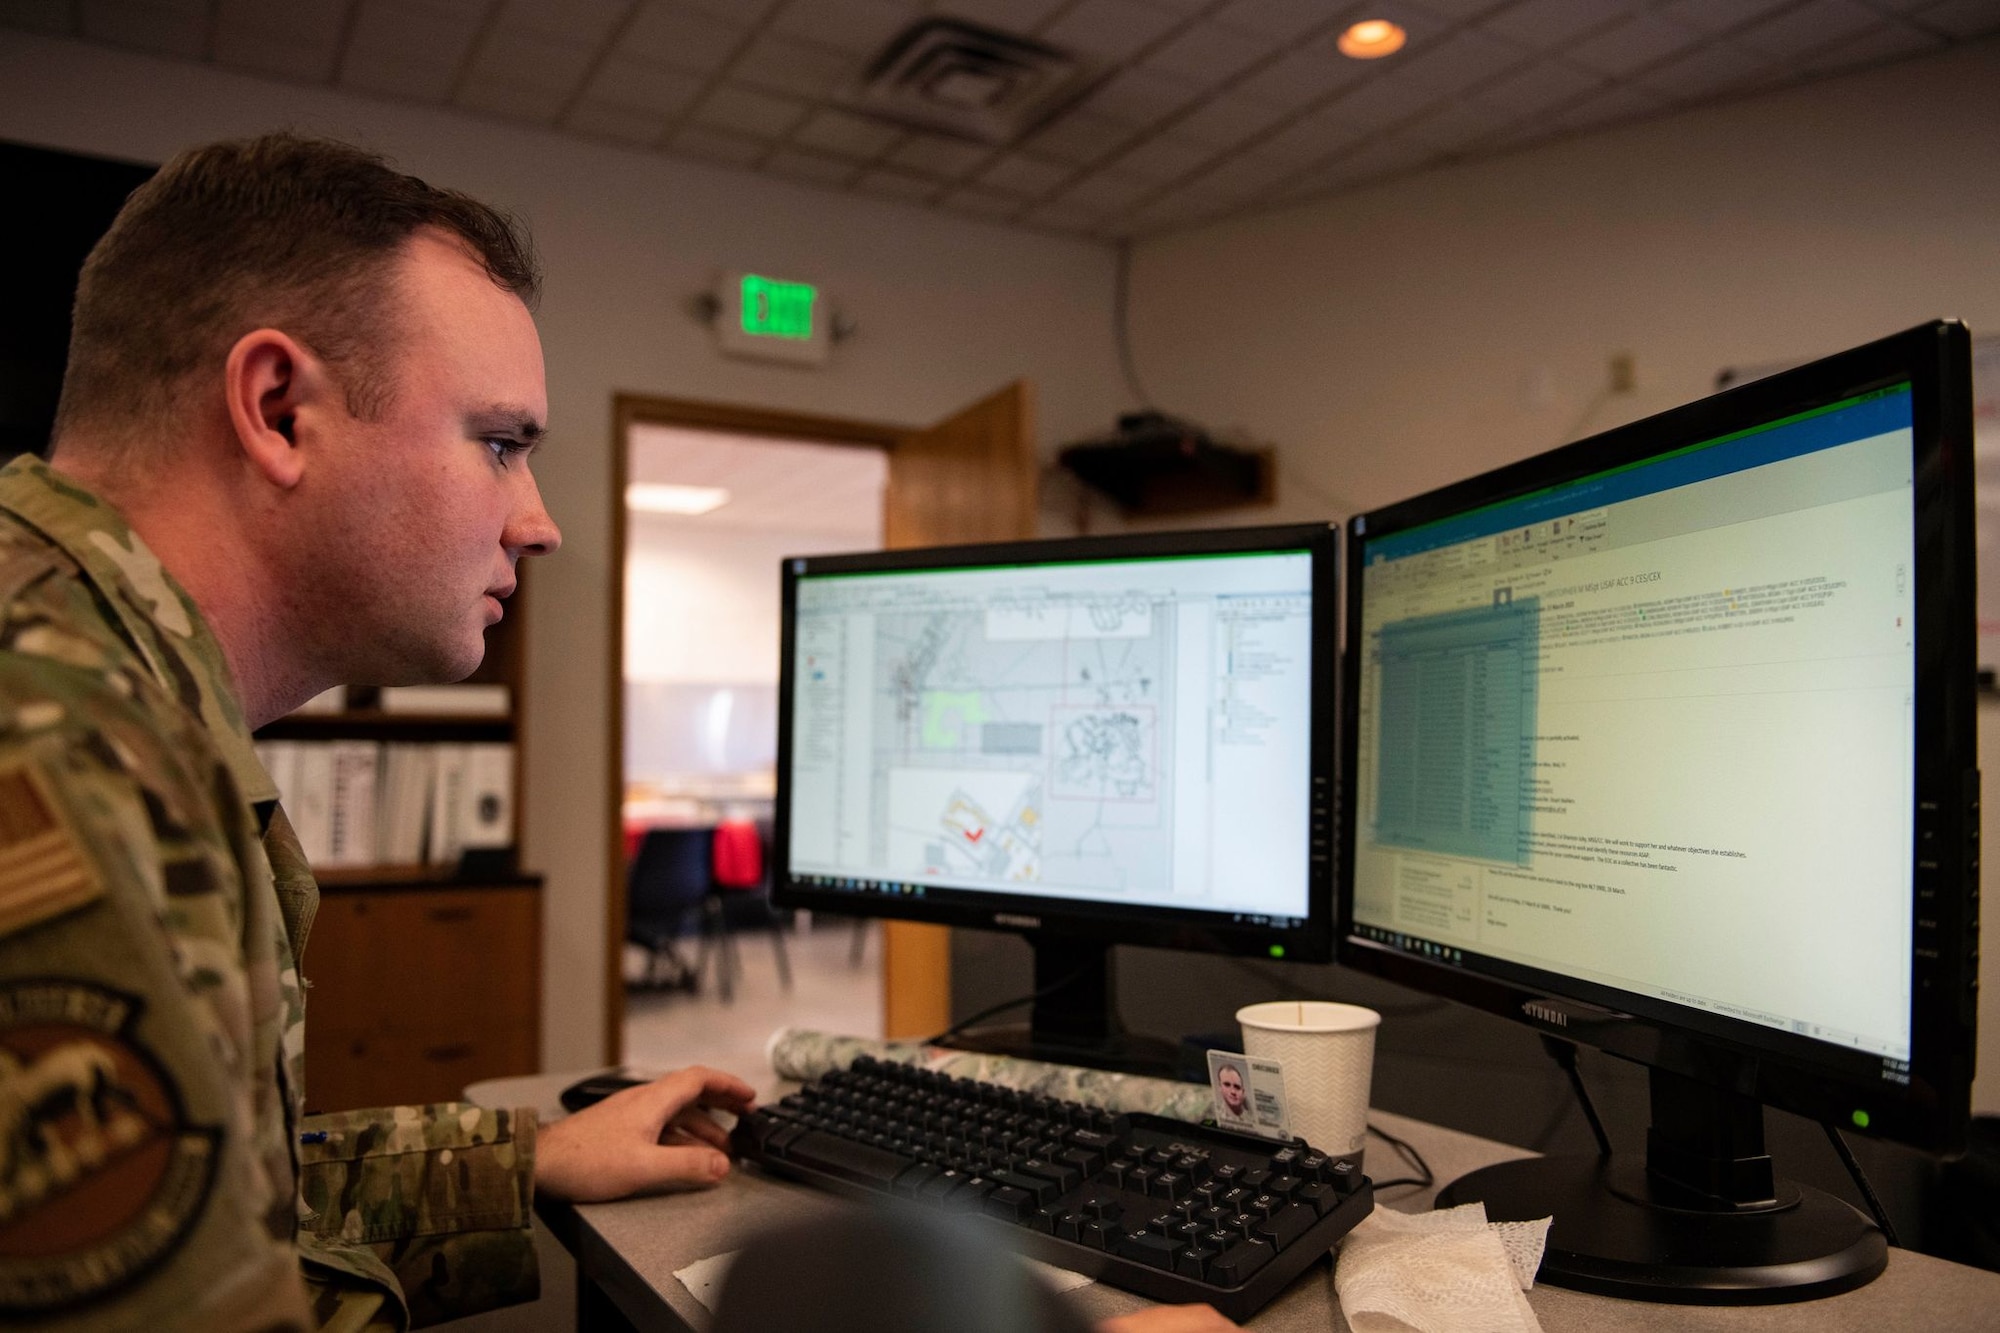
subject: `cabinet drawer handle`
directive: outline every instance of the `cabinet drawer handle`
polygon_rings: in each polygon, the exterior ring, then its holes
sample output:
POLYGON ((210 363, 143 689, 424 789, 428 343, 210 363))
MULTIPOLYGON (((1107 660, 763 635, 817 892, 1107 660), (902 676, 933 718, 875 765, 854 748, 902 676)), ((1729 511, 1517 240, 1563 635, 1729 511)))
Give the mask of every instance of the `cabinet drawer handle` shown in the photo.
POLYGON ((476 912, 470 907, 441 907, 427 910, 427 917, 431 922, 448 923, 471 920, 476 912))
POLYGON ((469 1043, 454 1044, 425 1048, 424 1053, 425 1059, 437 1062, 444 1062, 465 1059, 473 1054, 475 1048, 469 1043))

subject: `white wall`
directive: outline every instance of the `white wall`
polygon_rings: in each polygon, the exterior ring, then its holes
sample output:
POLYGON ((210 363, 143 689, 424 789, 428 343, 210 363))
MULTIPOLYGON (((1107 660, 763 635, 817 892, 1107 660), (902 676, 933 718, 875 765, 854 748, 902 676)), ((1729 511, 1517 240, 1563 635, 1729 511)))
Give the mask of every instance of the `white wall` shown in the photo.
POLYGON ((545 996, 545 1059, 552 1069, 594 1064, 601 1052, 605 843, 614 816, 607 801, 612 396, 620 391, 693 397, 900 423, 925 424, 1021 375, 1037 386, 1044 444, 1100 427, 1120 405, 1108 319, 1112 262, 1106 249, 705 168, 433 109, 376 102, 9 31, 0 34, 0 138, 80 152, 156 162, 193 143, 284 127, 338 135, 385 150, 407 170, 518 211, 533 227, 548 271, 539 317, 550 371, 553 440, 536 465, 550 509, 565 529, 565 549, 534 573, 529 602, 526 862, 548 874, 545 975, 567 980, 545 996), (721 269, 754 266, 818 281, 860 320, 860 334, 823 373, 721 359, 683 308, 721 269))
MULTIPOLYGON (((1234 424, 1279 443, 1282 470, 1338 504, 1292 491, 1281 512, 1342 518, 1708 393, 1721 367, 1802 360, 1945 315, 2000 334, 2000 42, 1395 182, 1339 199, 1163 238, 1137 250, 1132 304, 1139 371, 1161 404, 1217 425, 1234 424), (1598 403, 1613 353, 1635 357, 1637 391, 1598 403)), ((2000 1112, 2000 986, 1981 987, 1984 1056, 1975 1106, 2000 1112)), ((2000 744, 2000 710, 1982 706, 1990 785, 2000 744)), ((2000 879, 1988 878, 1985 900, 2000 903, 2000 879)))

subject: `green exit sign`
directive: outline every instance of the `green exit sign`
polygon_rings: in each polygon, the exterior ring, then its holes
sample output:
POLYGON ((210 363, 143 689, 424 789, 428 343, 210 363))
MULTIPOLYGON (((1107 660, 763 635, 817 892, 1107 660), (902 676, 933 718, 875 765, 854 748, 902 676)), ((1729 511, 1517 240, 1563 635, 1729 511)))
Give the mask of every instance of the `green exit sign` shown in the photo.
POLYGON ((742 331, 748 335, 805 341, 812 339, 814 307, 819 293, 812 284, 782 280, 746 273, 741 279, 740 319, 742 331))

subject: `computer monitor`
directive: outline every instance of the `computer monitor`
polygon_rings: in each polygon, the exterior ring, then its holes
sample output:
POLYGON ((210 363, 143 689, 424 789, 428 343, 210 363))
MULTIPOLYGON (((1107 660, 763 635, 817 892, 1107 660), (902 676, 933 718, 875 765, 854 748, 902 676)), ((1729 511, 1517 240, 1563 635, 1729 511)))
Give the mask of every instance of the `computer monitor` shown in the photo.
POLYGON ((1109 946, 1129 944, 1309 961, 1331 958, 1331 779, 1333 771, 1338 528, 1311 525, 1035 541, 791 559, 783 563, 774 898, 781 905, 1021 933, 1034 946, 1036 994, 1026 1039, 976 1033, 971 1043, 1080 1064, 1170 1072, 1175 1049, 1126 1034, 1116 1012, 1109 946))
POLYGON ((1652 1119, 1644 1158, 1540 1158, 1475 1172, 1447 1190, 1444 1202, 1485 1201, 1490 1217, 1555 1219, 1541 1276, 1559 1284, 1643 1299, 1711 1303, 1795 1300, 1864 1284, 1887 1262, 1881 1232, 1846 1203, 1775 1177, 1763 1148, 1763 1104, 1935 1150, 1962 1141, 1972 1080, 1977 896, 1969 336, 1962 324, 1937 322, 1359 517, 1350 522, 1337 951, 1341 961, 1648 1066, 1652 1119))

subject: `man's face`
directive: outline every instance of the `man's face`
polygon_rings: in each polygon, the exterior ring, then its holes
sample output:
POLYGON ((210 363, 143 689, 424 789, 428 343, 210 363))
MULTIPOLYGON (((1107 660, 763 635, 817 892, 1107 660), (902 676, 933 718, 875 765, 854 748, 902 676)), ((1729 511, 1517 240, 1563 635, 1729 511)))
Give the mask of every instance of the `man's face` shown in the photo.
POLYGON ((1224 1066, 1218 1075, 1218 1082, 1225 1104, 1232 1114, 1239 1114, 1243 1111, 1245 1103, 1243 1077, 1234 1067, 1224 1066))
POLYGON ((561 541, 529 470, 529 451, 546 422, 546 388, 540 344, 531 316, 519 299, 498 287, 457 243, 424 232, 406 246, 393 286, 400 303, 386 380, 394 388, 378 419, 364 422, 329 407, 325 464, 301 484, 315 487, 309 564, 299 578, 319 605, 302 619, 319 627, 324 655, 339 663, 344 681, 385 684, 456 681, 470 674, 483 658, 485 629, 500 619, 520 555, 552 552, 561 541))

